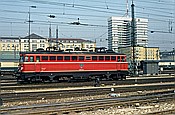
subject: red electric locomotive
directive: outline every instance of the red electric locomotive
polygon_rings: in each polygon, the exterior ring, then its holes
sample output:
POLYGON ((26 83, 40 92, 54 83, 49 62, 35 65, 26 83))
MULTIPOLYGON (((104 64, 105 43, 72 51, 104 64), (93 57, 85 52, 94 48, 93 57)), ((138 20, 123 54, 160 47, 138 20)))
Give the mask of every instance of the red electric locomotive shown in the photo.
POLYGON ((45 51, 41 50, 43 51, 22 52, 20 54, 20 60, 18 72, 16 74, 17 80, 20 81, 26 81, 30 82, 35 81, 44 81, 51 80, 49 81, 56 80, 81 80, 79 79, 90 80, 96 78, 104 79, 102 78, 111 79, 125 79, 127 74, 128 74, 128 62, 126 62, 126 55, 112 52, 105 51, 89 52, 74 52, 52 51, 45 51))

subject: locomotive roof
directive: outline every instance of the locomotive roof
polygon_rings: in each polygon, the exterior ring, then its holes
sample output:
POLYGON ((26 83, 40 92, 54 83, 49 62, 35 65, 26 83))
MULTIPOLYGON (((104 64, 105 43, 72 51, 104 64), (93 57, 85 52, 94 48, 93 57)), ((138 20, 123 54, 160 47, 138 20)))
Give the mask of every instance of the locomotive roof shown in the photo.
POLYGON ((31 52, 19 52, 22 54, 86 54, 99 55, 125 55, 125 54, 113 52, 72 52, 74 51, 70 52, 66 52, 54 51, 33 51, 31 52))

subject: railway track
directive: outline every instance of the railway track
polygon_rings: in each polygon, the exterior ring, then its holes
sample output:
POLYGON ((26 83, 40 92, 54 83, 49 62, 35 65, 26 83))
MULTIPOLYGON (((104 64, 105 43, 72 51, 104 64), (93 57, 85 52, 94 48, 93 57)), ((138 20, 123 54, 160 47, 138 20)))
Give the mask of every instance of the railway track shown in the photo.
MULTIPOLYGON (((93 86, 94 84, 93 80, 92 82, 79 82, 69 83, 65 82, 61 83, 43 83, 27 84, 17 84, 17 82, 15 82, 13 83, 14 80, 12 80, 8 83, 7 81, 1 81, 1 90, 23 90, 32 89, 30 90, 35 89, 42 89, 55 88, 59 88, 74 87, 89 86, 93 86)), ((129 78, 124 81, 100 81, 100 84, 109 85, 126 85, 139 84, 154 83, 158 83, 163 82, 161 83, 175 81, 175 78, 174 77, 170 77, 166 76, 164 77, 145 77, 141 78, 143 77, 133 78, 129 78)))
MULTIPOLYGON (((160 102, 164 102, 168 100, 173 100, 175 95, 175 93, 173 92, 168 92, 170 93, 164 92, 160 92, 154 94, 154 93, 146 95, 133 96, 127 97, 107 98, 103 99, 87 100, 82 101, 70 102, 61 103, 51 104, 44 104, 28 106, 22 106, 6 108, 2 108, 1 110, 1 114, 11 114, 15 115, 24 114, 31 114, 29 115, 36 114, 61 114, 75 112, 79 112, 87 110, 91 110, 102 109, 113 106, 131 106, 137 104, 135 103, 139 103, 139 105, 141 105, 154 102, 155 103, 160 102)), ((173 109, 172 111, 174 111, 173 109)))
POLYGON ((42 99, 42 98, 47 99, 55 99, 73 97, 91 96, 98 95, 109 95, 107 94, 111 93, 111 89, 112 87, 116 94, 117 93, 131 92, 144 91, 160 90, 167 89, 173 89, 175 85, 174 86, 174 82, 169 82, 171 83, 165 83, 151 84, 129 85, 115 86, 97 87, 89 87, 69 88, 61 89, 63 88, 58 89, 42 90, 32 90, 18 91, 7 93, 1 93, 1 97, 5 103, 12 102, 30 101, 36 101, 42 99))
POLYGON ((174 115, 175 113, 175 109, 169 109, 171 110, 158 111, 145 114, 143 115, 174 115))

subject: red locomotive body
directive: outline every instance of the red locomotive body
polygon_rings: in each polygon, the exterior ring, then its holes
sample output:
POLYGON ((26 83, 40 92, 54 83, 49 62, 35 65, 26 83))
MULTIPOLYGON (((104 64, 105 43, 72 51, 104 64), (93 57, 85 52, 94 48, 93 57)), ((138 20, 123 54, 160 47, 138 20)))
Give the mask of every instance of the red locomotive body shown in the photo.
POLYGON ((49 81, 56 80, 64 80, 62 79, 73 80, 84 79, 89 80, 97 77, 101 79, 103 78, 114 79, 125 79, 128 72, 128 64, 126 61, 126 55, 122 54, 103 52, 104 53, 90 52, 68 52, 48 51, 39 51, 35 52, 21 52, 20 55, 21 59, 20 60, 19 69, 16 75, 16 76, 18 80, 27 81, 35 81, 39 80, 42 81, 51 80, 49 81))

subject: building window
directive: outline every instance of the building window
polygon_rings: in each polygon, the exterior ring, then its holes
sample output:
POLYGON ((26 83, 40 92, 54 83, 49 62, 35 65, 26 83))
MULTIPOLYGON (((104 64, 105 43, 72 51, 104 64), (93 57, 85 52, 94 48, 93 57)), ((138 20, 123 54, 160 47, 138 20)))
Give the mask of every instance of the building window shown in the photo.
POLYGON ((24 44, 24 47, 28 47, 28 44, 24 44))
POLYGON ((32 44, 32 50, 38 49, 37 48, 37 44, 32 44))
POLYGON ((44 48, 45 46, 45 44, 39 44, 41 45, 39 46, 44 48))
POLYGON ((33 43, 37 43, 37 40, 32 40, 33 43))
POLYGON ((24 42, 28 42, 28 40, 24 40, 24 42))
POLYGON ((46 42, 44 40, 40 40, 41 44, 42 43, 46 42))

